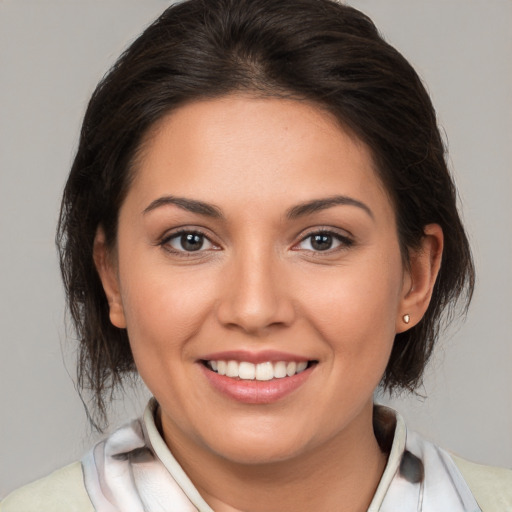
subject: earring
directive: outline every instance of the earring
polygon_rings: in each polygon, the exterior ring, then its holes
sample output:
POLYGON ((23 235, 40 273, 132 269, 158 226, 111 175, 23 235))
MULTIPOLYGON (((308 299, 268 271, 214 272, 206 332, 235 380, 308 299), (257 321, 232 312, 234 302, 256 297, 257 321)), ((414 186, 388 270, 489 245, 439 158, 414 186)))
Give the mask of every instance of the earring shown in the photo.
POLYGON ((402 315, 404 316, 402 317, 405 324, 409 324, 410 320, 410 315, 408 314, 404 314, 406 315, 402 315))

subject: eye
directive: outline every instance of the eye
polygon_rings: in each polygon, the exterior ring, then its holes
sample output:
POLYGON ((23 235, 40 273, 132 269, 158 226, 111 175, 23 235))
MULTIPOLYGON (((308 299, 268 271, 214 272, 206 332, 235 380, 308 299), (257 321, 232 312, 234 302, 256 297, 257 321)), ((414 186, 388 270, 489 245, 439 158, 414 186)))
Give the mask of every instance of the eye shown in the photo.
POLYGON ((209 250, 218 248, 202 233, 194 231, 180 231, 182 232, 176 233, 162 241, 162 245, 170 249, 174 252, 195 252, 209 250))
POLYGON ((353 244, 353 241, 347 237, 334 232, 324 231, 321 231, 310 234, 301 240, 297 247, 300 249, 317 252, 323 252, 340 248, 344 246, 347 247, 353 244))

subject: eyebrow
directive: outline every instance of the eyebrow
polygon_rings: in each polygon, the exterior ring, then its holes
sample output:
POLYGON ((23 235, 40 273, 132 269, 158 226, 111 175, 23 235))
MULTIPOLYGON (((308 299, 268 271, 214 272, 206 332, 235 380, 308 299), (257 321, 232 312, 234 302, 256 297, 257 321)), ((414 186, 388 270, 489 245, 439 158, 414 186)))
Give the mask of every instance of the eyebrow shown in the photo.
MULTIPOLYGON (((345 205, 358 207, 364 211, 374 220, 374 214, 367 205, 360 201, 350 197, 341 195, 334 196, 313 200, 299 204, 289 209, 286 214, 287 218, 292 220, 304 216, 308 215, 339 205, 345 205)), ((182 209, 198 214, 219 219, 225 218, 219 208, 211 204, 201 201, 179 197, 171 196, 164 196, 153 201, 143 211, 144 215, 162 206, 171 205, 175 205, 182 209)))
POLYGON ((169 205, 175 205, 182 209, 198 214, 214 218, 224 218, 219 208, 215 207, 215 206, 201 201, 171 196, 164 196, 153 201, 144 209, 143 214, 146 214, 162 206, 169 205))
POLYGON ((372 210, 364 203, 351 197, 339 195, 329 197, 310 201, 296 205, 287 211, 287 218, 293 219, 318 212, 334 206, 341 205, 355 206, 363 210, 374 220, 374 216, 372 210))

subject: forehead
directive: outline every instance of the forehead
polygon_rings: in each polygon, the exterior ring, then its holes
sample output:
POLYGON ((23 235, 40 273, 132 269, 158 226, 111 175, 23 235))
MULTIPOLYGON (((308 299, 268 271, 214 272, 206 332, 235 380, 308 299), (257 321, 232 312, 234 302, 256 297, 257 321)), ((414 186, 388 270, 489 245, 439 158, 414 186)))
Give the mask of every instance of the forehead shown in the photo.
POLYGON ((339 194, 352 195, 356 199, 365 198, 389 208, 389 200, 375 169, 371 153, 365 144, 341 126, 334 116, 316 105, 302 101, 272 98, 256 98, 244 95, 232 95, 221 98, 194 102, 176 109, 161 120, 148 132, 137 158, 132 188, 144 203, 153 200, 157 194, 173 194, 197 198, 207 201, 236 203, 237 199, 247 206, 263 207, 273 200, 283 203, 307 201, 313 196, 324 197, 339 194))

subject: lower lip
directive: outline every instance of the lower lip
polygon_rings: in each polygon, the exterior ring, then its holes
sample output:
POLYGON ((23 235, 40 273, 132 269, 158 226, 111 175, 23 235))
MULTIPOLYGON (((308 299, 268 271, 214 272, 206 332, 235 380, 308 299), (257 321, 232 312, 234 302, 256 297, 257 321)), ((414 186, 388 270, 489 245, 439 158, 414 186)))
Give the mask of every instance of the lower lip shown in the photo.
POLYGON ((290 377, 286 377, 267 381, 245 380, 232 378, 221 375, 207 368, 204 364, 200 363, 203 373, 213 387, 226 396, 239 402, 250 404, 267 404, 275 402, 287 396, 300 387, 310 376, 313 370, 316 365, 307 368, 303 371, 290 377))

